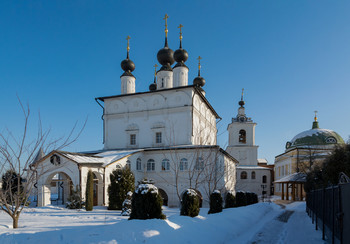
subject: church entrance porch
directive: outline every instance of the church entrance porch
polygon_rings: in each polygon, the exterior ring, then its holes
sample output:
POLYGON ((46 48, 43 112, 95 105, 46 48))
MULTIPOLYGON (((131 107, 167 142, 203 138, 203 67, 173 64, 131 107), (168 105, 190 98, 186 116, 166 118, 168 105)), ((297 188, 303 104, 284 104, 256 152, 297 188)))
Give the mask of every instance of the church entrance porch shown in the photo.
POLYGON ((63 172, 55 172, 48 176, 44 186, 43 198, 44 200, 44 206, 49 204, 56 205, 65 205, 68 199, 68 198, 71 194, 73 187, 72 178, 65 173, 63 172))

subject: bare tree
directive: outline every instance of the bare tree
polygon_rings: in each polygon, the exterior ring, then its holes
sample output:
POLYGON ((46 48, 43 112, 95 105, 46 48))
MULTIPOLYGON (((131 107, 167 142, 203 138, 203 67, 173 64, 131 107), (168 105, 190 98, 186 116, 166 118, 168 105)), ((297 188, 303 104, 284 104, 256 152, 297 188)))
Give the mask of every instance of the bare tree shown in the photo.
POLYGON ((38 167, 35 161, 38 151, 45 153, 54 150, 59 150, 75 142, 82 132, 85 126, 86 121, 80 130, 76 133, 77 122, 68 135, 52 140, 50 137, 50 129, 43 130, 39 113, 38 126, 36 134, 32 139, 29 135, 32 132, 29 128, 29 124, 30 110, 29 105, 24 106, 19 98, 18 99, 24 117, 22 133, 18 136, 14 135, 11 131, 7 129, 0 133, 0 175, 2 175, 2 186, 0 190, 0 208, 12 218, 13 222, 13 228, 18 228, 19 217, 23 209, 29 202, 29 198, 37 179, 44 173, 38 167))

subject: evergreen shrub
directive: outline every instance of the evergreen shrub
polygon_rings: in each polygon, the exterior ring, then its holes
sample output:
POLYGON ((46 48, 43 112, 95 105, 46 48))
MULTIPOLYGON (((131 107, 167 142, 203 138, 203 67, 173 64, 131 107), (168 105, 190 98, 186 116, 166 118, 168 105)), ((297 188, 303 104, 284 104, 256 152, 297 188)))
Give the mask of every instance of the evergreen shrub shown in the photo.
POLYGON ((253 194, 255 193, 250 192, 246 192, 247 205, 249 205, 253 204, 253 194))
POLYGON ((66 205, 66 208, 73 209, 80 209, 84 207, 85 203, 86 202, 82 201, 80 194, 80 187, 78 186, 76 186, 76 190, 72 189, 71 195, 68 197, 66 205))
POLYGON ((191 189, 186 189, 182 196, 181 205, 181 210, 180 215, 193 217, 198 216, 199 212, 199 198, 195 190, 191 189))
POLYGON ((222 212, 223 206, 223 200, 220 191, 216 190, 210 195, 210 208, 208 212, 208 214, 210 214, 222 212))
POLYGON ((132 196, 133 194, 130 190, 127 194, 126 198, 123 203, 122 206, 122 211, 121 215, 124 216, 130 216, 131 212, 132 204, 132 196))
POLYGON ((253 204, 258 203, 259 202, 258 197, 259 196, 255 193, 254 192, 253 199, 253 204))
POLYGON ((241 191, 240 191, 236 193, 236 207, 246 206, 247 204, 247 200, 246 193, 241 191))
POLYGON ((86 211, 92 211, 93 209, 93 178, 93 173, 90 169, 87 176, 86 193, 86 203, 85 207, 86 211))
POLYGON ((227 192, 225 199, 225 208, 231 208, 235 207, 236 202, 235 197, 233 193, 229 191, 230 192, 227 192))
POLYGON ((162 207, 163 201, 161 196, 158 191, 158 188, 148 181, 144 179, 138 186, 134 192, 132 196, 131 210, 130 219, 151 219, 155 218, 160 219, 165 219, 166 217, 162 212, 162 207))
POLYGON ((127 198, 127 194, 129 191, 132 192, 135 190, 135 181, 133 173, 131 171, 128 167, 123 167, 125 168, 118 168, 111 173, 110 176, 110 184, 108 187, 109 204, 108 207, 109 210, 122 210, 124 200, 127 198))

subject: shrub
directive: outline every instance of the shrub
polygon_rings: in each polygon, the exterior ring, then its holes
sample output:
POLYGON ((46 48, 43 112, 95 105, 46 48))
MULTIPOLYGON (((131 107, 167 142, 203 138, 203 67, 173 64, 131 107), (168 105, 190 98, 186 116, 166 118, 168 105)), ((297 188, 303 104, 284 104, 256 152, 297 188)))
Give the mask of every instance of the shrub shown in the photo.
POLYGON ((241 191, 240 191, 236 193, 236 206, 238 207, 242 206, 246 206, 247 204, 247 200, 246 193, 241 191))
POLYGON ((236 201, 235 202, 235 197, 233 193, 229 191, 230 192, 227 192, 225 199, 225 208, 231 208, 235 207, 236 201))
POLYGON ((223 200, 220 191, 216 190, 210 195, 210 208, 208 212, 208 214, 219 213, 217 212, 222 212, 223 206, 223 200))
POLYGON ((92 211, 93 209, 93 178, 93 173, 90 169, 87 176, 86 193, 86 205, 85 207, 86 211, 92 211))
POLYGON ((121 215, 124 216, 130 216, 131 212, 132 202, 132 195, 133 195, 131 191, 130 190, 127 194, 126 198, 123 203, 122 206, 122 211, 121 215))
POLYGON ((72 192, 70 196, 68 197, 66 205, 66 208, 73 209, 81 209, 85 204, 86 203, 82 201, 80 194, 80 187, 78 186, 76 186, 76 190, 72 189, 72 192))
POLYGON ((253 204, 253 194, 255 193, 250 192, 246 192, 247 205, 249 205, 253 204))
POLYGON ((134 176, 130 169, 127 167, 123 168, 119 168, 113 171, 110 175, 110 179, 111 183, 108 188, 109 202, 108 210, 121 210, 123 206, 123 203, 126 198, 129 191, 132 192, 135 190, 135 181, 134 176))
POLYGON ((253 204, 258 203, 259 202, 258 197, 259 196, 255 193, 252 194, 254 194, 253 197, 253 204))
POLYGON ((162 211, 162 207, 163 201, 158 191, 158 188, 151 183, 147 181, 142 181, 134 192, 132 196, 132 201, 131 214, 129 219, 154 219, 152 218, 164 219, 166 218, 162 211))
POLYGON ((25 195, 23 191, 23 183, 24 181, 19 174, 12 170, 8 170, 2 176, 2 191, 6 197, 8 203, 14 203, 15 199, 17 199, 17 195, 22 201, 22 203, 24 203, 26 199, 25 200, 25 195), (23 198, 21 196, 22 194, 23 198))
POLYGON ((198 215, 199 213, 199 198, 195 190, 191 189, 186 189, 182 196, 181 205, 181 210, 180 215, 194 217, 198 215))

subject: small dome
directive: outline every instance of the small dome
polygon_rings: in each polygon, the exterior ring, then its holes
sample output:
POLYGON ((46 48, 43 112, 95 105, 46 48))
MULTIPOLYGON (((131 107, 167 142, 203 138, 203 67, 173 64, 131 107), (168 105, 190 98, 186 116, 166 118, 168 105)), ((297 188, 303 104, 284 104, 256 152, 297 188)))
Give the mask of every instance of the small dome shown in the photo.
POLYGON ((159 50, 157 54, 157 59, 160 64, 164 66, 171 65, 174 63, 174 52, 169 47, 165 46, 165 47, 159 50))
POLYGON ((199 76, 197 76, 193 81, 193 85, 203 87, 205 84, 205 79, 203 77, 199 76))
POLYGON ((302 146, 323 146, 339 144, 344 144, 344 141, 340 135, 334 131, 327 129, 313 128, 315 129, 307 130, 296 135, 291 141, 286 143, 286 149, 302 146))
POLYGON ((238 105, 239 104, 242 108, 245 104, 245 103, 243 100, 239 101, 238 105))
POLYGON ((135 65, 133 61, 132 61, 128 58, 124 60, 121 63, 121 67, 126 73, 127 71, 131 72, 135 70, 135 65))
POLYGON ((174 57, 175 61, 179 63, 184 62, 186 62, 188 58, 188 53, 185 49, 181 48, 177 49, 174 53, 174 57))
POLYGON ((154 91, 157 90, 157 84, 156 83, 152 83, 151 85, 150 83, 149 89, 150 91, 154 91))

